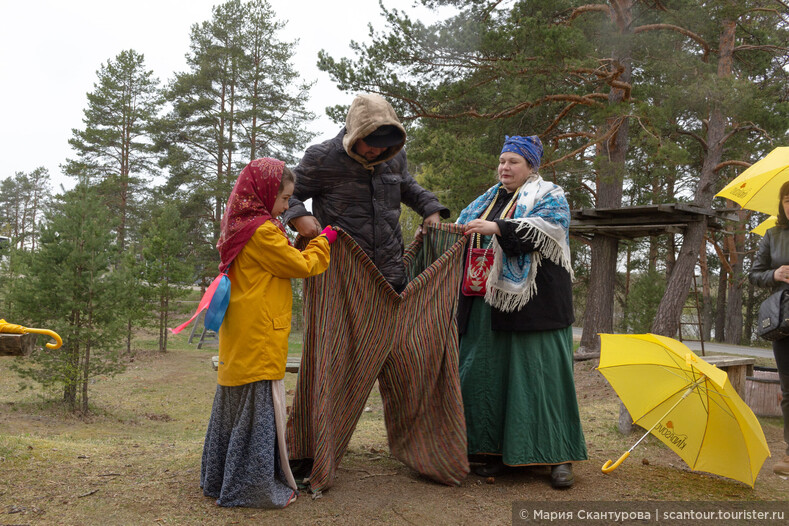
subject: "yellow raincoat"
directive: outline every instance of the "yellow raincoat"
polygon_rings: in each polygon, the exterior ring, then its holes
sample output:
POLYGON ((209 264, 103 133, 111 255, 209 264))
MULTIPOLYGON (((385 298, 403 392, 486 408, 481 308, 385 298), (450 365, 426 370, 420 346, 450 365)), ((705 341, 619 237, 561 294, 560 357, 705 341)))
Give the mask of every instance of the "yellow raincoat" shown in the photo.
POLYGON ((328 267, 330 256, 329 243, 325 236, 318 236, 301 252, 288 244, 287 238, 279 228, 268 220, 259 227, 233 262, 228 272, 231 283, 230 303, 219 331, 219 351, 218 384, 225 386, 238 386, 262 380, 278 380, 284 378, 288 348, 288 338, 291 326, 292 295, 291 278, 304 278, 319 274, 328 267))

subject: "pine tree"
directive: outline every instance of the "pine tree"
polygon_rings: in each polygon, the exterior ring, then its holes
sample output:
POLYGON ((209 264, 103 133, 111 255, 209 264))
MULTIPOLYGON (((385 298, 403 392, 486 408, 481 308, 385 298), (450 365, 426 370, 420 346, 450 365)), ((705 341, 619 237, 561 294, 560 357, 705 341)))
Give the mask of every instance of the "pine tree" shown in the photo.
POLYGON ((124 292, 119 276, 111 270, 116 259, 113 244, 113 223, 108 212, 93 188, 81 182, 72 190, 59 197, 48 214, 37 251, 26 254, 23 271, 24 279, 15 280, 9 287, 8 296, 11 317, 19 323, 50 328, 63 338, 63 345, 59 350, 40 349, 27 360, 16 364, 15 369, 22 377, 38 383, 48 390, 61 388, 64 403, 74 411, 89 412, 89 384, 94 377, 114 374, 124 369, 116 348, 121 335, 122 319, 117 307, 124 292))
POLYGON ((108 60, 97 72, 98 79, 93 91, 87 94, 88 105, 84 112, 84 129, 72 129, 73 137, 68 141, 77 154, 76 159, 67 161, 66 172, 74 177, 87 178, 90 184, 98 186, 110 211, 120 219, 117 228, 117 243, 121 251, 125 248, 130 237, 135 237, 139 219, 139 210, 146 184, 156 172, 156 159, 153 154, 150 134, 162 105, 158 79, 145 67, 144 56, 133 50, 124 50, 112 60, 108 60))
POLYGON ((202 223, 193 230, 201 236, 201 243, 213 247, 218 237, 219 225, 227 199, 239 172, 253 157, 274 156, 291 163, 313 136, 305 130, 305 125, 313 116, 305 108, 308 85, 293 83, 297 76, 290 63, 294 44, 281 41, 276 37, 282 26, 265 0, 242 1, 230 0, 214 8, 212 20, 192 26, 190 51, 187 56, 188 71, 177 74, 165 92, 174 109, 162 123, 156 144, 166 153, 163 162, 171 174, 165 189, 172 193, 181 192, 194 218, 202 223))
MULTIPOLYGON (((747 163, 748 157, 757 159, 771 149, 769 145, 786 134, 789 110, 786 99, 786 58, 789 53, 789 27, 786 20, 786 6, 771 0, 716 0, 703 3, 702 11, 695 2, 677 2, 665 11, 665 21, 660 27, 671 34, 680 49, 683 60, 669 59, 672 69, 671 83, 665 85, 666 95, 681 104, 674 132, 681 140, 674 140, 686 150, 696 169, 692 203, 702 208, 711 208, 715 192, 736 175, 735 168, 747 163)), ((661 334, 675 335, 679 327, 679 317, 688 292, 700 250, 705 250, 706 220, 688 227, 658 310, 652 330, 661 334)), ((735 255, 743 252, 744 232, 729 240, 732 257, 730 267, 734 274, 729 289, 726 342, 737 343, 741 339, 743 259, 735 255)))
POLYGON ((169 331, 172 302, 180 296, 193 277, 193 268, 187 259, 188 242, 186 232, 186 222, 181 219, 177 206, 172 203, 165 203, 158 207, 150 219, 143 226, 142 248, 140 266, 141 270, 140 275, 143 281, 147 284, 151 298, 155 300, 155 308, 159 338, 159 350, 164 353, 167 349, 167 338, 169 331))
MULTIPOLYGON (((457 14, 427 27, 397 10, 382 8, 389 27, 380 34, 371 31, 371 45, 352 44, 358 58, 336 60, 322 52, 320 64, 344 91, 374 91, 390 98, 409 125, 409 159, 417 163, 422 180, 430 189, 443 190, 442 200, 456 211, 492 183, 496 157, 504 134, 539 134, 546 147, 541 174, 564 187, 572 206, 620 207, 625 196, 630 204, 687 200, 709 209, 719 178, 741 164, 744 151, 758 156, 764 144, 786 133, 786 5, 779 0, 638 2, 615 0, 595 4, 573 0, 546 3, 533 0, 421 0, 428 7, 455 7, 457 14), (657 181, 646 186, 641 174, 648 171, 657 181)), ((681 253, 676 258, 672 238, 651 247, 651 262, 660 248, 671 279, 654 327, 664 334, 675 334, 682 303, 686 296, 705 226, 695 224, 686 234, 681 253)), ((613 328, 613 284, 619 252, 616 240, 593 240, 590 272, 579 268, 576 276, 587 276, 599 305, 586 311, 585 336, 613 328)), ((336 107, 332 115, 340 118, 345 108, 336 107)))

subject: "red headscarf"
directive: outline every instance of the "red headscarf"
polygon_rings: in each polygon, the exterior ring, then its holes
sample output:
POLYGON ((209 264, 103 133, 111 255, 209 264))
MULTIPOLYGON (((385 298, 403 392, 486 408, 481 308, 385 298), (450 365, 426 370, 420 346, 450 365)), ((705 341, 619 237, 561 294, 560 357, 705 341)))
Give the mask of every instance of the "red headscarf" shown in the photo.
POLYGON ((271 215, 278 193, 285 163, 274 158, 261 158, 252 161, 242 170, 229 197, 220 227, 220 235, 217 245, 221 260, 218 270, 225 272, 233 260, 260 226, 267 221, 273 221, 284 233, 285 229, 281 222, 271 215))

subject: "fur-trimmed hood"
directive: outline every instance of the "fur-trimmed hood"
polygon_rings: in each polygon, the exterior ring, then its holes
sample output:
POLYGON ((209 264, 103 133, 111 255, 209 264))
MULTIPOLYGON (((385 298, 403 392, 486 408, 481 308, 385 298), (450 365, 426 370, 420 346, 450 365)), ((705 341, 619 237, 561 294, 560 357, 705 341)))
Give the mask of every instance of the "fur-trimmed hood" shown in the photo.
POLYGON ((397 155, 404 148, 406 134, 405 129, 399 121, 393 107, 381 96, 374 94, 363 94, 356 97, 353 101, 348 112, 346 120, 346 132, 342 142, 344 149, 348 155, 368 169, 378 164, 388 161, 397 155), (358 139, 362 139, 383 125, 392 125, 400 129, 403 134, 403 142, 386 150, 382 155, 373 162, 369 162, 363 157, 355 153, 352 148, 358 139))

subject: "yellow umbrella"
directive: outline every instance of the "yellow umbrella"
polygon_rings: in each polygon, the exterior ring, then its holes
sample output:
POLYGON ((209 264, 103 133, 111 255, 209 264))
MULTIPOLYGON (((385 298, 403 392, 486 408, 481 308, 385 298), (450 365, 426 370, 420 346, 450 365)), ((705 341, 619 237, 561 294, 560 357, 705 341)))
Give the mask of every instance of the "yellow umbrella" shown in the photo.
POLYGON ((601 334, 601 354, 598 369, 614 388, 636 424, 649 431, 613 464, 608 460, 601 471, 608 473, 620 465, 650 432, 679 455, 691 469, 712 473, 741 481, 752 486, 763 463, 770 454, 762 429, 752 411, 743 401, 732 386, 725 372, 705 362, 677 340, 653 334, 621 335, 601 334))
POLYGON ((767 230, 775 226, 777 222, 777 216, 772 215, 755 227, 755 228, 750 231, 761 236, 765 235, 767 230))
POLYGON ((776 214, 778 206, 780 186, 789 180, 789 147, 778 147, 744 171, 719 192, 715 196, 727 198, 739 204, 743 208, 770 214, 776 214))
POLYGON ((59 349, 62 345, 62 340, 60 336, 53 331, 45 329, 28 328, 23 326, 9 323, 2 319, 0 319, 0 333, 8 333, 17 334, 34 333, 47 335, 54 339, 56 343, 47 343, 46 347, 50 349, 59 349))

